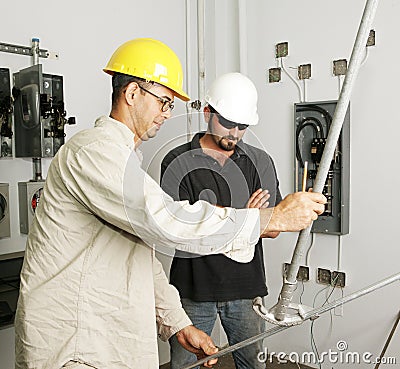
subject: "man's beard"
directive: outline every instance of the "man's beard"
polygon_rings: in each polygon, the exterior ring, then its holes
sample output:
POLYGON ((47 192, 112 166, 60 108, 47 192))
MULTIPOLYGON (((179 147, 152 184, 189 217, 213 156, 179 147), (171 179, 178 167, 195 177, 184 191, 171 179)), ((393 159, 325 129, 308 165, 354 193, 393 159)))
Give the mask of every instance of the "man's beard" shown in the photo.
POLYGON ((226 136, 221 137, 218 141, 218 144, 220 148, 226 151, 230 151, 234 149, 238 141, 238 138, 230 135, 226 136))

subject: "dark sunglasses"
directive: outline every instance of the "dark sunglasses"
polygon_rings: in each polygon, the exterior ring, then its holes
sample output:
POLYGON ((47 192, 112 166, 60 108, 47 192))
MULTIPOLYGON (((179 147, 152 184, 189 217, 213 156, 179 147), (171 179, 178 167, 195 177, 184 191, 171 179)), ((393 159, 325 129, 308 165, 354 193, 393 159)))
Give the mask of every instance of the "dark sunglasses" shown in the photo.
POLYGON ((219 123, 225 128, 228 129, 232 129, 236 127, 238 127, 239 130, 244 130, 249 127, 247 126, 249 125, 236 123, 227 119, 226 119, 217 112, 213 107, 209 105, 210 112, 216 114, 218 118, 219 123))

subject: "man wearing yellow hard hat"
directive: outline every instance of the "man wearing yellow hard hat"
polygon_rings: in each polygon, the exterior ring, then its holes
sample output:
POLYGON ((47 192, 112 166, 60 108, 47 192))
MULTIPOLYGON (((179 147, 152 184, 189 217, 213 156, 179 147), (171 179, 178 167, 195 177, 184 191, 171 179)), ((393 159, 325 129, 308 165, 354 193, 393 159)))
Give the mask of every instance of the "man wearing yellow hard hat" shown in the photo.
POLYGON ((268 231, 297 231, 305 227, 323 211, 325 198, 319 194, 297 194, 289 196, 273 209, 246 209, 218 208, 201 201, 191 206, 186 202, 174 202, 141 168, 136 148, 143 141, 155 136, 164 121, 170 117, 175 97, 188 101, 188 97, 182 89, 183 76, 180 62, 174 52, 161 42, 150 39, 137 39, 125 43, 117 49, 104 70, 112 76, 113 95, 111 115, 98 118, 93 128, 79 132, 60 149, 50 165, 43 194, 28 236, 24 263, 21 274, 21 286, 15 322, 16 336, 16 369, 96 368, 107 369, 138 368, 158 368, 157 335, 165 340, 175 334, 182 345, 200 356, 217 351, 208 335, 194 327, 181 306, 178 293, 168 282, 161 265, 155 257, 154 248, 160 246, 201 255, 221 253, 239 262, 250 262, 259 236, 263 237, 268 231))

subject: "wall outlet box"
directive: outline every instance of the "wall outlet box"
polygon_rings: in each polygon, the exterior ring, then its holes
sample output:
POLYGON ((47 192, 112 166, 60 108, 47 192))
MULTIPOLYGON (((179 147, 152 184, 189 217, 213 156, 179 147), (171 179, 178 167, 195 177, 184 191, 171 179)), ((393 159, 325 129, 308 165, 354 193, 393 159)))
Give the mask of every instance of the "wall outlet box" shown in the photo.
POLYGON ((345 59, 340 59, 338 60, 334 60, 333 63, 333 72, 334 76, 345 75, 347 71, 347 60, 345 59))
POLYGON ((281 80, 281 68, 270 68, 269 71, 269 83, 273 83, 280 82, 281 80))
MULTIPOLYGON (((304 281, 309 281, 309 267, 300 265, 299 268, 296 279, 298 280, 296 281, 301 281, 306 282, 304 281)), ((287 272, 290 265, 290 263, 284 263, 283 268, 283 276, 285 277, 287 276, 287 272)))
POLYGON ((276 58, 284 57, 288 56, 288 42, 283 42, 276 44, 276 58))
POLYGON ((317 270, 317 282, 321 284, 330 285, 331 283, 331 272, 329 269, 319 268, 317 270))
POLYGON ((331 282, 332 286, 341 288, 345 287, 346 277, 345 273, 340 271, 332 271, 331 278, 331 282))
POLYGON ((302 65, 299 65, 298 68, 298 77, 300 80, 309 79, 311 78, 311 64, 306 64, 302 65))

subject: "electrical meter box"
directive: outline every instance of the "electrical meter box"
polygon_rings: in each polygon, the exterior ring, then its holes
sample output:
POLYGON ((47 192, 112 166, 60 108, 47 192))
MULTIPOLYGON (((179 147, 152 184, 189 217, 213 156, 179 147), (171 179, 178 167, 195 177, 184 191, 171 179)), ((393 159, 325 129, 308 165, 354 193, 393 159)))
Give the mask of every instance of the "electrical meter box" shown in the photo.
POLYGON ((26 182, 18 182, 19 205, 20 231, 23 234, 28 234, 30 225, 32 223, 35 213, 35 211, 39 203, 41 194, 42 194, 45 182, 43 181, 30 181, 26 182))
POLYGON ((75 118, 65 119, 66 113, 64 109, 63 84, 63 77, 58 75, 42 74, 42 64, 38 64, 22 70, 14 74, 14 86, 13 90, 14 102, 15 157, 53 157, 64 142, 65 138, 64 128, 65 124, 75 124, 75 118))
MULTIPOLYGON (((295 104, 294 128, 295 132, 295 191, 302 191, 302 181, 306 160, 308 163, 308 168, 306 182, 306 188, 312 188, 317 174, 336 106, 338 101, 303 103, 295 104)), ((350 172, 350 114, 348 108, 338 142, 336 146, 324 187, 323 192, 327 199, 324 213, 313 223, 311 232, 341 235, 349 234, 349 194, 350 172)))
POLYGON ((5 183, 0 183, 0 238, 3 238, 10 237, 10 224, 9 203, 9 184, 5 183))
POLYGON ((12 129, 12 104, 11 93, 10 72, 8 68, 0 68, 0 158, 8 157, 12 157, 12 138, 13 134, 12 129))

